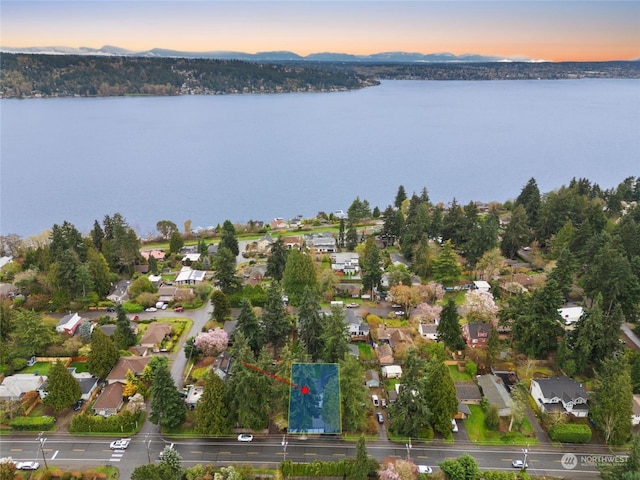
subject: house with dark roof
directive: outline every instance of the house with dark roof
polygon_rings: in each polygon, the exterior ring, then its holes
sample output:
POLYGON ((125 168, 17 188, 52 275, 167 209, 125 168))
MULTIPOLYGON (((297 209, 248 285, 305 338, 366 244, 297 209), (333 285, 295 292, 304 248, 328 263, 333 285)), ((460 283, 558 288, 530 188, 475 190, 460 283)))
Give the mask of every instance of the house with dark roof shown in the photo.
POLYGON ((425 338, 436 341, 438 337, 437 329, 438 325, 437 321, 434 323, 419 322, 418 329, 420 335, 425 338))
POLYGON ((393 355, 393 351, 391 347, 388 343, 384 343, 378 346, 375 350, 378 360, 379 365, 391 365, 395 363, 395 360, 393 355))
POLYGON ((463 325, 461 329, 462 331, 462 336, 466 344, 472 348, 484 346, 487 342, 491 333, 492 326, 490 323, 478 322, 470 322, 463 325))
POLYGON ((377 371, 373 369, 370 369, 365 371, 365 385, 369 388, 379 388, 380 386, 380 382, 379 375, 377 371))
POLYGON ((566 376, 561 377, 543 378, 532 379, 530 389, 531 395, 542 411, 548 413, 559 411, 582 418, 588 416, 589 409, 588 404, 589 396, 582 384, 566 376))
POLYGON ((106 417, 117 414, 124 404, 123 394, 124 388, 124 383, 120 382, 115 382, 105 386, 93 406, 94 414, 106 417))
POLYGON ((458 401, 467 405, 471 404, 480 405, 482 398, 482 394, 478 386, 475 382, 471 381, 456 381, 454 383, 457 397, 458 401))
POLYGON ((353 310, 346 309, 344 312, 345 313, 344 322, 347 326, 351 341, 369 341, 370 327, 368 323, 364 322, 361 316, 356 314, 353 310))
POLYGON ((137 357, 131 356, 129 357, 120 357, 116 364, 108 375, 106 379, 109 384, 117 382, 124 384, 126 383, 127 379, 126 380, 127 372, 130 370, 137 376, 141 375, 145 367, 150 361, 152 357, 148 356, 144 357, 137 357))
POLYGON ((172 328, 171 324, 162 322, 154 322, 149 324, 140 341, 140 346, 150 348, 158 348, 167 337, 171 334, 172 328))
POLYGON ((497 376, 493 374, 486 374, 478 377, 478 386, 481 388, 483 396, 487 398, 489 405, 496 406, 500 416, 507 416, 511 415, 511 410, 513 403, 509 393, 505 387, 501 379, 497 376))
POLYGON ((66 315, 60 320, 56 326, 56 332, 61 333, 65 333, 70 335, 74 335, 76 331, 82 320, 78 313, 74 313, 66 315))

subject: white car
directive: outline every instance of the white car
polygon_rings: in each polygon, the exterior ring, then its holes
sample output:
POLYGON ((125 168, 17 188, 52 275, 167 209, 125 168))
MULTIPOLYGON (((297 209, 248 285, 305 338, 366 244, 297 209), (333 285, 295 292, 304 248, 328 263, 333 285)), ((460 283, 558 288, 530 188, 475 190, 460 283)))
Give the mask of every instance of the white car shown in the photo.
POLYGON ((523 460, 513 460, 512 462, 512 466, 515 468, 521 469, 526 468, 529 466, 522 461, 523 460))
POLYGON ((253 435, 249 434, 240 434, 237 438, 238 441, 241 442, 252 442, 253 440, 253 435))
POLYGON ((150 307, 145 309, 145 312, 156 312, 157 310, 158 309, 154 307, 150 307))
POLYGON ((122 438, 124 439, 116 440, 110 443, 110 448, 113 449, 125 449, 128 447, 131 440, 130 438, 122 438))
POLYGON ((26 462, 17 462, 16 465, 16 469, 21 470, 37 470, 39 467, 39 463, 34 461, 28 461, 26 462))
POLYGON ((451 419, 452 428, 452 432, 457 433, 458 431, 458 427, 455 419, 451 419))
POLYGON ((432 468, 428 466, 424 465, 418 465, 418 472, 422 474, 429 474, 433 472, 432 468))
POLYGON ((348 303, 346 304, 346 308, 359 308, 360 305, 358 303, 352 302, 353 303, 348 303))

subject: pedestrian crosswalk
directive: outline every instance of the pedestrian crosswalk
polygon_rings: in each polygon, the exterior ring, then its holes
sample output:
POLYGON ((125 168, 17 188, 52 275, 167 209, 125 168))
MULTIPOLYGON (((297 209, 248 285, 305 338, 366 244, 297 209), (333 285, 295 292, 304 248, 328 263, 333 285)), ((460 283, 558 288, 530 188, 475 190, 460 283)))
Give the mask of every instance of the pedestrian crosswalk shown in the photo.
POLYGON ((120 462, 123 456, 124 456, 125 450, 113 450, 110 459, 111 462, 120 462))

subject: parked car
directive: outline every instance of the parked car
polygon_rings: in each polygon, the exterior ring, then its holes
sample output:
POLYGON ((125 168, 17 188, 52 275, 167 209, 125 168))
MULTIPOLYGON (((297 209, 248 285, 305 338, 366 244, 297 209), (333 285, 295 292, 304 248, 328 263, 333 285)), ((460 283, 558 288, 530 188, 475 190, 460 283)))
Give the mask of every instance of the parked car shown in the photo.
POLYGON ((134 315, 131 320, 133 321, 137 321, 139 320, 139 316, 138 315, 134 315))
POLYGON ((358 308, 360 305, 358 303, 352 302, 353 303, 348 303, 346 304, 346 308, 358 308))
POLYGON ((379 400, 378 396, 374 394, 373 396, 372 394, 372 401, 375 407, 378 407, 379 405, 379 400))
POLYGON ((83 399, 79 399, 74 405, 73 410, 76 411, 82 410, 81 409, 84 404, 84 400, 83 399))
POLYGON ((458 433, 458 427, 455 419, 451 419, 452 428, 452 432, 456 433, 457 431, 458 433))
POLYGON ((115 307, 107 307, 106 310, 106 312, 114 312, 116 311, 115 307))
POLYGON ((157 310, 157 308, 155 307, 150 307, 145 309, 145 312, 156 312, 157 310))
POLYGON ((513 460, 512 462, 512 466, 519 469, 528 468, 528 465, 526 464, 521 460, 513 460))
POLYGON ((252 442, 253 440, 253 435, 249 434, 240 434, 239 436, 238 434, 237 440, 240 442, 252 442))
POLYGON ((383 413, 377 412, 376 417, 377 415, 377 420, 379 424, 383 424, 384 422, 384 418, 382 414, 383 413))
POLYGON ((387 408, 387 403, 385 398, 382 398, 381 400, 381 404, 382 408, 387 408))
POLYGON ((431 467, 424 465, 418 465, 418 472, 422 474, 429 474, 433 472, 433 470, 431 467))
POLYGON ((21 470, 37 470, 39 467, 39 463, 34 461, 27 461, 25 462, 17 462, 16 465, 16 469, 21 470))
POLYGON ((113 449, 125 449, 128 447, 131 440, 130 438, 122 438, 124 439, 116 440, 110 443, 110 448, 113 449))
POLYGON ((174 307, 174 312, 180 313, 184 312, 184 307, 180 306, 179 306, 175 308, 174 307))

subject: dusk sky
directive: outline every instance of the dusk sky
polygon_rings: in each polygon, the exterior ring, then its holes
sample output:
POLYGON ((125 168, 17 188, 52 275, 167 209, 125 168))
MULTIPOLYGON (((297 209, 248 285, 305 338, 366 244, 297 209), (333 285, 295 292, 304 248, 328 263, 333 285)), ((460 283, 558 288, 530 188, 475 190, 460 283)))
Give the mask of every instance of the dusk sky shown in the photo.
POLYGON ((640 1, 519 0, 499 1, 480 0, 468 1, 362 1, 358 0, 338 1, 313 0, 301 1, 217 1, 95 0, 65 1, 0 0, 0 45, 6 48, 56 46, 99 48, 106 44, 137 51, 158 47, 186 51, 240 51, 250 53, 285 50, 304 55, 321 52, 364 54, 395 51, 430 53, 450 52, 458 55, 469 53, 561 61, 626 60, 640 58, 640 1))

